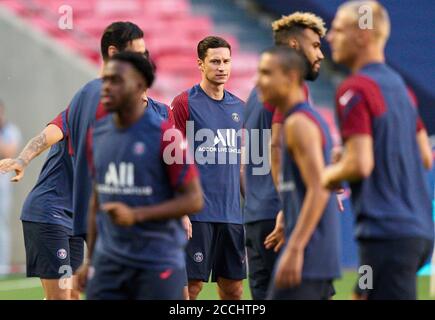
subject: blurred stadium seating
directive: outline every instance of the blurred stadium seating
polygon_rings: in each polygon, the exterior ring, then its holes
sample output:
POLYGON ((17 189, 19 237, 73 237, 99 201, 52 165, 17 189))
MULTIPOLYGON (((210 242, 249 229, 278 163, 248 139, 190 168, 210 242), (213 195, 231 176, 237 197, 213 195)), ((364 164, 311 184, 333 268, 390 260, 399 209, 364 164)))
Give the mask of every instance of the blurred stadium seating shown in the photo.
POLYGON ((215 33, 213 29, 213 21, 206 15, 193 15, 191 11, 191 3, 187 0, 83 0, 2 0, 0 3, 63 45, 96 64, 101 64, 99 47, 101 34, 106 26, 117 20, 131 21, 136 23, 144 30, 146 44, 158 69, 157 81, 150 95, 159 100, 169 103, 174 96, 196 83, 200 77, 196 63, 196 45, 205 36, 213 34, 222 36, 230 42, 233 48, 234 66, 231 79, 228 88, 241 98, 246 99, 252 86, 257 62, 257 55, 253 53, 240 51, 237 38, 229 34, 215 33), (70 5, 73 9, 73 30, 62 30, 58 27, 59 9, 62 5, 70 5))

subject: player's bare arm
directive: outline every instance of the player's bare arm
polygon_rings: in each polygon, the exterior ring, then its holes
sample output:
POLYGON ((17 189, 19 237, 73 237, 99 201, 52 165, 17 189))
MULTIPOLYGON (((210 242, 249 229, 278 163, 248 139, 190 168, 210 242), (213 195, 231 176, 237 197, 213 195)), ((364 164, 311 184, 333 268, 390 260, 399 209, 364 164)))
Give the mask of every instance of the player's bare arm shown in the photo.
POLYGON ((324 186, 330 189, 336 189, 342 181, 347 181, 351 182, 360 180, 370 176, 373 170, 374 166, 373 141, 372 136, 365 134, 360 134, 349 137, 345 142, 343 155, 337 163, 327 167, 323 175, 322 182, 324 186))
POLYGON ((271 134, 271 170, 272 178, 276 188, 278 188, 279 182, 279 175, 281 164, 281 136, 282 124, 278 123, 272 123, 271 134))
POLYGON ((201 210, 203 206, 203 201, 202 190, 199 179, 195 178, 186 184, 178 188, 178 196, 172 199, 159 204, 145 207, 132 208, 120 202, 107 203, 102 206, 102 209, 108 213, 117 224, 125 226, 129 226, 138 223, 154 220, 162 220, 180 218, 186 215, 194 214, 201 210))
POLYGON ((330 191, 323 187, 321 183, 321 178, 325 165, 322 152, 322 140, 320 131, 316 125, 303 114, 297 114, 292 117, 288 118, 284 125, 284 132, 287 143, 286 147, 293 155, 301 174, 302 179, 306 188, 306 193, 298 220, 294 229, 285 248, 277 270, 276 285, 280 288, 284 288, 296 286, 301 283, 304 251, 313 233, 321 218, 330 195, 330 191))
POLYGON ((23 178, 25 169, 32 160, 44 151, 54 144, 58 142, 63 139, 63 133, 61 129, 55 125, 50 124, 38 135, 31 139, 24 148, 17 158, 11 159, 5 159, 0 162, 0 173, 4 173, 8 172, 15 171, 16 175, 10 180, 13 182, 18 182, 23 178))
POLYGON ((423 161, 423 164, 426 169, 431 169, 433 164, 433 157, 430 143, 428 135, 426 130, 425 129, 421 129, 417 134, 417 141, 420 151, 421 157, 423 161))

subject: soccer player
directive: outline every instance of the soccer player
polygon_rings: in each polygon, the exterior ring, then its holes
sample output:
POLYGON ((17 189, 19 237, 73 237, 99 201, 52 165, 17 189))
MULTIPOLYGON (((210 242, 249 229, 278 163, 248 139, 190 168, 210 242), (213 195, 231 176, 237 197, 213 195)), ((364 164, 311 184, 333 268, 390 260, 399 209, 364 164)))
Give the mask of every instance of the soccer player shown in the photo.
MULTIPOLYGON (((85 224, 86 214, 81 209, 81 205, 86 207, 90 197, 86 192, 88 173, 82 166, 74 166, 69 155, 73 152, 76 162, 83 159, 77 149, 72 148, 78 145, 85 147, 80 136, 83 132, 77 129, 78 125, 87 126, 94 118, 103 116, 106 112, 99 103, 101 87, 101 79, 95 79, 84 86, 76 95, 67 109, 62 112, 37 136, 30 140, 19 156, 15 159, 6 159, 0 162, 0 170, 6 172, 15 170, 16 176, 11 180, 18 181, 22 179, 26 168, 31 160, 51 146, 49 154, 40 174, 37 184, 29 194, 23 206, 22 217, 26 251, 27 275, 41 277, 46 299, 68 299, 70 295, 70 289, 63 290, 59 285, 59 278, 66 274, 70 276, 70 269, 61 266, 71 266, 73 273, 83 261, 83 242, 85 231, 80 225, 85 224), (75 209, 73 203, 73 192, 80 194, 74 198, 76 202, 75 209), (69 127, 67 121, 74 121, 75 126, 69 127), (75 191, 73 182, 76 178, 75 191)), ((119 51, 125 50, 145 53, 145 47, 142 30, 134 24, 127 22, 115 22, 106 28, 101 38, 101 51, 104 61, 119 51)), ((167 118, 169 113, 164 105, 152 103, 153 109, 167 118)), ((73 293, 72 298, 78 299, 78 292, 73 293)), ((70 282, 61 287, 70 288, 70 282)))
MULTIPOLYGON (((251 292, 253 299, 265 299, 276 258, 284 240, 284 230, 282 212, 278 214, 281 209, 280 200, 273 181, 271 172, 264 174, 254 174, 255 170, 260 166, 249 160, 243 171, 245 175, 245 191, 244 216, 247 254, 249 266, 249 280, 251 292)), ((272 23, 274 39, 275 44, 295 48, 302 53, 309 69, 305 80, 313 81, 317 78, 320 68, 320 64, 324 57, 321 51, 321 39, 326 33, 323 20, 319 17, 311 13, 295 12, 272 23)), ((258 150, 268 149, 271 141, 272 167, 274 177, 277 183, 280 162, 281 130, 283 118, 279 111, 273 105, 261 103, 258 97, 257 87, 253 89, 246 105, 245 118, 245 127, 249 133, 253 129, 260 129, 259 141, 247 140, 250 151, 259 148, 258 150), (266 133, 272 129, 272 140, 265 138, 266 133), (267 141, 267 145, 262 144, 267 141)), ((307 100, 309 95, 307 86, 304 86, 307 100)), ((263 156, 267 156, 268 152, 263 152, 263 156)))
POLYGON ((263 53, 260 60, 257 85, 263 102, 276 106, 286 117, 283 126, 282 180, 279 185, 283 204, 283 211, 285 218, 285 227, 286 243, 279 257, 269 294, 270 299, 317 299, 328 300, 331 294, 332 281, 340 275, 339 258, 339 232, 338 209, 335 197, 321 185, 321 176, 325 166, 331 161, 332 141, 327 124, 317 111, 307 103, 303 88, 303 82, 307 68, 302 55, 293 49, 285 47, 275 47, 263 53))
MULTIPOLYGON (((321 39, 326 35, 326 29, 324 25, 324 21, 320 17, 308 12, 296 12, 288 16, 285 16, 278 20, 272 23, 273 34, 275 45, 286 46, 293 48, 301 52, 305 60, 307 71, 305 80, 311 81, 315 81, 319 75, 321 63, 324 58, 321 48, 321 39)), ((280 171, 281 141, 281 131, 283 119, 283 115, 277 110, 274 115, 272 122, 271 157, 271 170, 275 185, 278 183, 278 175, 280 171)), ((308 88, 305 84, 304 89, 308 101, 309 99, 309 93, 308 88)))
POLYGON ((431 205, 431 199, 425 178, 424 167, 430 168, 432 164, 431 154, 426 132, 408 93, 406 85, 400 75, 385 63, 384 49, 390 33, 390 25, 388 13, 380 3, 373 1, 351 1, 340 6, 332 23, 332 27, 327 39, 331 45, 333 60, 350 68, 352 75, 341 84, 337 91, 336 106, 345 150, 339 162, 327 168, 323 176, 323 185, 332 188, 343 181, 349 181, 352 191, 352 202, 356 216, 356 235, 359 245, 360 264, 371 269, 373 287, 358 287, 363 290, 361 298, 373 300, 382 299, 416 299, 416 273, 430 255, 434 236, 431 205), (360 20, 359 12, 362 7, 371 15, 373 25, 369 28, 360 28, 360 20))
MULTIPOLYGON (((94 172, 94 190, 88 228, 89 259, 93 268, 87 288, 87 299, 182 299, 185 282, 185 269, 184 246, 187 241, 180 217, 186 214, 193 214, 203 207, 202 190, 195 165, 187 164, 184 138, 181 132, 173 128, 172 124, 155 113, 143 109, 142 94, 153 84, 154 72, 150 62, 139 53, 123 52, 114 56, 104 68, 101 101, 110 114, 96 123, 88 133, 89 163, 94 172), (170 163, 170 153, 180 156, 170 163)), ((81 273, 81 285, 85 284, 90 264, 85 264, 81 273)))
POLYGON ((204 192, 205 206, 199 214, 191 217, 192 229, 192 237, 187 246, 187 270, 189 282, 189 294, 191 299, 196 299, 202 288, 202 282, 208 282, 212 271, 212 282, 217 282, 220 298, 226 300, 241 299, 243 291, 242 280, 246 277, 244 235, 243 223, 240 205, 240 180, 241 148, 242 138, 240 133, 243 123, 244 102, 223 88, 229 78, 231 70, 231 46, 227 41, 219 37, 210 36, 200 41, 197 47, 198 65, 201 72, 201 82, 174 98, 172 105, 176 127, 186 135, 194 150, 204 192))

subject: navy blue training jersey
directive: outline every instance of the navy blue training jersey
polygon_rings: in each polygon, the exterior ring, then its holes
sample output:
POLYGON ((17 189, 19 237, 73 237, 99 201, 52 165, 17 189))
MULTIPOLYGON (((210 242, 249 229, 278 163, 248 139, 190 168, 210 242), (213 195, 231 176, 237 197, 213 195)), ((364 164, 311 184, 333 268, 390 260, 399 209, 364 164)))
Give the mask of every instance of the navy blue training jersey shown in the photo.
POLYGON ((46 160, 42 168, 36 184, 26 198, 22 209, 21 220, 25 221, 60 225, 72 230, 72 187, 73 183, 72 168, 72 163, 68 151, 68 145, 69 137, 66 124, 67 120, 68 108, 61 113, 50 123, 59 127, 62 131, 64 136, 63 140, 53 145, 50 149, 46 160))
POLYGON ((363 134, 372 136, 375 165, 373 171, 369 177, 357 183, 351 183, 352 195, 352 201, 356 215, 356 236, 361 239, 393 239, 411 237, 421 237, 433 240, 434 232, 431 204, 431 197, 425 179, 425 173, 416 137, 417 132, 423 128, 416 109, 409 95, 408 90, 402 78, 386 64, 377 63, 365 65, 360 71, 343 82, 337 91, 337 110, 340 122, 341 131, 344 141, 354 135, 363 134))
MULTIPOLYGON (((172 146, 183 153, 183 137, 181 133, 155 112, 145 112, 138 122, 127 128, 118 128, 115 123, 113 115, 108 115, 95 123, 95 127, 90 130, 88 137, 89 155, 91 167, 94 174, 94 181, 100 206, 109 202, 121 202, 131 207, 149 206, 161 203, 173 198, 176 190, 181 186, 188 183, 198 175, 194 165, 186 164, 186 159, 181 159, 180 164, 166 164, 163 157, 165 147, 169 145, 171 141, 164 141, 163 134, 169 128, 178 135, 179 141, 172 146)), ((186 241, 186 235, 180 219, 173 219, 140 223, 129 227, 124 227, 114 224, 107 213, 100 210, 97 214, 97 239, 95 251, 107 256, 121 264, 136 268, 156 269, 181 268, 185 267, 184 248, 186 241)))
MULTIPOLYGON (((321 218, 312 235, 305 250, 302 275, 303 279, 320 279, 331 280, 340 276, 339 243, 339 221, 337 200, 334 194, 331 194, 321 218)), ((293 157, 287 147, 283 147, 282 168, 282 177, 283 181, 280 184, 280 190, 282 197, 285 220, 285 234, 287 242, 290 237, 292 232, 295 227, 301 211, 306 193, 306 189, 299 169, 293 157)), ((302 103, 297 105, 288 113, 287 118, 296 113, 302 113, 312 120, 319 129, 322 135, 322 148, 325 165, 329 164, 333 145, 331 136, 327 124, 317 111, 307 103, 302 103)), ((287 145, 284 138, 284 146, 287 145)))
MULTIPOLYGON (((71 142, 70 151, 72 155, 74 174, 73 194, 74 232, 75 235, 85 234, 87 231, 87 214, 89 201, 92 189, 91 182, 91 177, 88 168, 86 153, 86 135, 89 128, 96 120, 105 116, 106 112, 100 102, 102 79, 95 79, 86 84, 83 88, 78 91, 71 103, 68 115, 68 126, 70 134, 70 140, 71 142)), ((163 104, 149 99, 153 110, 161 114, 164 118, 172 120, 170 109, 163 104)))
POLYGON ((205 201, 204 209, 198 214, 191 217, 191 221, 229 223, 242 224, 243 220, 240 205, 240 169, 244 102, 226 90, 222 100, 215 100, 208 96, 198 84, 174 98, 172 103, 175 125, 181 132, 185 134, 190 146, 194 149, 190 152, 195 155, 195 159, 200 175, 205 201))
POLYGON ((247 155, 248 162, 245 167, 245 191, 244 214, 244 222, 247 223, 271 219, 275 219, 277 214, 281 208, 280 200, 274 184, 270 170, 269 147, 271 132, 272 120, 275 111, 275 107, 259 102, 257 90, 255 88, 251 93, 246 105, 244 120, 244 126, 249 133, 249 139, 246 139, 246 147, 249 152, 247 155), (260 174, 260 168, 266 165, 268 170, 267 174, 260 174), (258 160, 251 157, 253 155, 257 155, 265 160, 263 163, 258 163, 258 160), (254 130, 259 132, 254 134, 254 130))

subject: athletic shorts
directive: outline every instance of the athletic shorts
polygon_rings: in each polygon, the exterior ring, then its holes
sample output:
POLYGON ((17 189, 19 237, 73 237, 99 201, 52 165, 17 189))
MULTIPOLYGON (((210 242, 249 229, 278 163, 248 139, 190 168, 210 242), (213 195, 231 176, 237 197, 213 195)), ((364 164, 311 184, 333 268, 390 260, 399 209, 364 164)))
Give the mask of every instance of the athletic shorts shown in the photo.
POLYGON ((186 273, 185 268, 160 270, 156 269, 145 269, 134 268, 120 264, 109 257, 95 252, 90 270, 86 291, 86 298, 89 300, 184 300, 183 291, 186 281, 186 273))
POLYGON ((186 248, 186 264, 188 280, 201 280, 208 283, 211 274, 211 281, 216 282, 219 277, 231 280, 242 280, 246 278, 246 258, 244 232, 244 226, 240 224, 216 223, 198 222, 192 221, 192 237, 189 241, 186 248))
POLYGON ((268 295, 268 300, 329 300, 335 292, 332 280, 303 280, 299 286, 285 289, 277 289, 272 281, 268 295))
POLYGON ((63 226, 51 224, 22 221, 26 256, 26 261, 27 277, 38 277, 42 279, 58 279, 70 276, 79 268, 83 261, 84 251, 84 238, 71 236, 71 230, 63 226))
POLYGON ((246 246, 248 261, 248 276, 251 293, 253 300, 263 300, 267 298, 267 293, 274 269, 275 262, 277 261, 278 255, 273 249, 266 249, 264 243, 266 238, 274 229, 276 221, 274 219, 270 220, 264 220, 245 224, 246 240, 246 246))
POLYGON ((417 297, 417 271, 427 262, 431 255, 433 246, 432 241, 421 238, 411 238, 407 239, 385 240, 359 240, 360 276, 355 287, 355 293, 365 296, 368 300, 415 300, 417 297))

